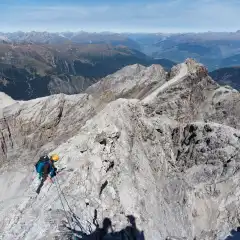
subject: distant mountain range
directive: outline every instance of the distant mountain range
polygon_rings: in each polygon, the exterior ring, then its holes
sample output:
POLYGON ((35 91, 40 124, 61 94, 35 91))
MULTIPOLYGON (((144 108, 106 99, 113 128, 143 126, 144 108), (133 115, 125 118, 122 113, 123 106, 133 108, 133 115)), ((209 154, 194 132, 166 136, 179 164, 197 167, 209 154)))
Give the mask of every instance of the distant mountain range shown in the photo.
POLYGON ((137 63, 146 66, 156 63, 162 65, 167 71, 176 64, 183 61, 189 57, 193 58, 207 66, 211 76, 217 81, 224 84, 229 84, 239 89, 239 79, 238 81, 239 70, 236 66, 240 66, 240 31, 233 33, 214 33, 210 32, 204 33, 170 34, 136 34, 128 33, 120 34, 105 32, 106 33, 68 32, 59 33, 39 32, 28 32, 0 33, 0 91, 4 91, 9 95, 16 99, 29 99, 48 95, 61 92, 71 94, 82 92, 93 83, 106 76, 115 72, 125 66, 137 63))
POLYGON ((25 100, 62 92, 68 94, 73 94, 81 92, 101 78, 115 72, 125 66, 138 63, 147 66, 155 63, 163 66, 168 70, 176 63, 163 59, 153 59, 138 51, 124 46, 114 46, 106 44, 16 44, 9 44, 5 43, 0 45, 0 90, 6 93, 15 99, 23 99, 25 100))
POLYGON ((240 31, 235 32, 218 32, 195 33, 175 34, 128 34, 127 36, 137 42, 141 47, 141 51, 146 54, 150 56, 155 58, 159 57, 168 59, 175 62, 179 63, 183 61, 189 57, 193 58, 207 66, 210 71, 212 71, 223 67, 240 65, 240 31))
POLYGON ((120 34, 112 33, 98 33, 76 32, 50 33, 48 32, 37 32, 34 31, 30 32, 22 32, 4 33, 0 33, 0 39, 2 39, 9 43, 13 42, 14 43, 22 43, 55 44, 72 44, 76 43, 85 44, 109 44, 113 46, 123 45, 128 47, 132 49, 140 50, 140 46, 137 42, 126 36, 120 34))
POLYGON ((168 59, 174 62, 178 63, 183 61, 189 57, 193 58, 207 66, 210 72, 219 68, 240 65, 240 31, 234 32, 211 32, 201 33, 167 34, 158 33, 146 34, 121 33, 121 34, 106 32, 101 33, 75 32, 63 32, 59 33, 39 32, 31 32, 0 33, 0 42, 17 43, 53 44, 108 44, 112 46, 123 46, 140 51, 153 58, 161 58, 168 59))

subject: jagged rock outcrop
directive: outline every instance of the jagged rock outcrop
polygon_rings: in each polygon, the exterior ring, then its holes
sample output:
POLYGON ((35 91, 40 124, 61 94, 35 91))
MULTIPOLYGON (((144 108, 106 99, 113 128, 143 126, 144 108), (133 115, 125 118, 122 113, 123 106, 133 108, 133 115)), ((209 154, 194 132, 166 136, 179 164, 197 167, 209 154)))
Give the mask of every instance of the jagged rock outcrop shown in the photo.
POLYGON ((0 238, 8 240, 13 239, 69 239, 69 223, 78 233, 80 224, 76 219, 77 215, 83 229, 93 228, 96 220, 100 223, 106 217, 110 218, 115 232, 110 239, 120 239, 121 231, 127 224, 126 215, 135 215, 137 228, 144 231, 145 239, 223 240, 229 235, 231 230, 239 226, 240 135, 239 124, 240 116, 239 107, 240 93, 233 89, 219 86, 208 76, 205 68, 191 59, 173 68, 169 80, 161 66, 144 67, 136 65, 125 68, 95 84, 87 90, 88 94, 68 96, 62 94, 24 102, 18 102, 4 108, 1 123, 0 183, 2 187, 0 198, 0 238), (52 185, 47 181, 37 197, 35 191, 39 182, 34 173, 34 161, 45 151, 57 152, 61 158, 57 166, 63 170, 52 185), (71 209, 64 203, 68 215, 76 214, 67 222, 58 193, 58 182, 71 209), (112 92, 113 98, 102 98, 107 90, 112 92))
POLYGON ((208 76, 205 68, 201 65, 189 59, 182 66, 178 65, 180 69, 178 74, 144 99, 143 98, 144 105, 148 108, 148 112, 153 114, 166 115, 180 122, 189 122, 198 120, 205 121, 209 121, 226 124, 233 127, 240 128, 239 122, 240 108, 238 103, 239 101, 239 92, 229 87, 221 87, 208 76))
POLYGON ((126 67, 111 75, 110 75, 98 82, 89 87, 86 91, 86 93, 90 94, 96 98, 99 98, 100 102, 108 102, 120 98, 120 97, 125 98, 141 98, 147 94, 150 90, 157 86, 161 85, 167 81, 167 76, 164 68, 159 65, 152 65, 149 67, 145 67, 136 63, 135 65, 129 66, 126 67))

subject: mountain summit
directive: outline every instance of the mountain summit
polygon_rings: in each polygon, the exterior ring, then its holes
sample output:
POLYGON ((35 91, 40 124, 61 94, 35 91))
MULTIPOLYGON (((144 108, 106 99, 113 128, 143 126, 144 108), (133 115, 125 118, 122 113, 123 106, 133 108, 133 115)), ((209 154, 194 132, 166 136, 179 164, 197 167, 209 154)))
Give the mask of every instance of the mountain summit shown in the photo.
POLYGON ((240 95, 237 90, 219 85, 210 78, 205 67, 191 59, 172 68, 170 74, 166 74, 162 66, 156 65, 148 67, 133 65, 122 69, 88 88, 84 94, 70 95, 59 94, 27 101, 15 101, 4 95, 0 97, 2 114, 0 121, 1 133, 0 162, 0 182, 1 186, 0 205, 0 238, 6 240, 39 239, 73 239, 72 234, 83 235, 93 233, 96 227, 111 225, 113 233, 105 231, 105 239, 129 239, 126 234, 132 229, 131 234, 141 233, 141 239, 156 240, 174 239, 217 240, 225 240, 232 229, 239 227, 240 131, 240 95), (62 170, 52 183, 46 182, 38 196, 35 192, 39 182, 34 169, 34 165, 41 155, 48 153, 57 153, 60 157, 57 168, 62 170))

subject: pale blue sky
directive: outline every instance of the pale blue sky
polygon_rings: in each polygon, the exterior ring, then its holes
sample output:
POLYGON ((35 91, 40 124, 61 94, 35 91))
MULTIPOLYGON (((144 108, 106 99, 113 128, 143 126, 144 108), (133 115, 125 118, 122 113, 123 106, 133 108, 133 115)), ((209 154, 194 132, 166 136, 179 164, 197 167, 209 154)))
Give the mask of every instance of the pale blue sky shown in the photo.
POLYGON ((219 31, 235 31, 240 29, 240 0, 143 0, 123 0, 119 1, 113 0, 58 0, 0 0, 0 14, 1 18, 0 31, 16 31, 20 30, 25 31, 77 31, 81 30, 94 32, 106 31, 121 32, 186 32, 219 31))

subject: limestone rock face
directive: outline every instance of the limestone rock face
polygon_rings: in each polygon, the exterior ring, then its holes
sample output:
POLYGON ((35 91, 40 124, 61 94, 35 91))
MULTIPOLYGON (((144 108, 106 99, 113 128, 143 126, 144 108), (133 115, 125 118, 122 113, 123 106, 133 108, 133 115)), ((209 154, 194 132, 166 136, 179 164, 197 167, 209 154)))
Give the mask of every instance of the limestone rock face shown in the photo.
POLYGON ((206 74, 206 69, 201 65, 192 60, 187 60, 184 64, 174 67, 173 71, 175 72, 176 68, 180 69, 178 74, 151 94, 146 97, 143 101, 144 105, 148 108, 148 112, 153 114, 166 115, 180 122, 188 122, 201 120, 202 121, 209 121, 226 124, 233 127, 240 128, 239 118, 240 114, 240 107, 239 103, 240 99, 240 95, 238 91, 228 87, 221 87, 206 74))
POLYGON ((189 59, 173 68, 168 80, 162 67, 157 65, 147 68, 137 65, 127 67, 95 84, 87 90, 87 94, 69 96, 61 94, 25 102, 17 102, 2 108, 3 115, 1 119, 0 178, 1 189, 0 202, 0 239, 8 240, 17 239, 72 239, 69 228, 74 232, 94 230, 96 219, 100 224, 105 217, 111 218, 114 233, 106 235, 104 239, 124 239, 122 230, 129 224, 126 219, 126 215, 135 215, 138 231, 144 231, 145 239, 200 240, 225 240, 231 230, 239 227, 240 165, 240 117, 239 92, 231 88, 218 86, 207 74, 207 70, 195 61, 189 59), (39 181, 34 170, 34 165, 38 157, 44 153, 58 153, 61 159, 56 165, 61 171, 54 180, 54 184, 46 181, 39 195, 35 193, 39 181), (103 97, 107 91, 111 91, 111 98, 103 97), (65 198, 59 198, 59 193, 64 194, 65 198))
POLYGON ((120 97, 129 98, 141 98, 144 96, 153 88, 163 84, 167 81, 165 69, 159 65, 153 65, 149 67, 145 67, 138 64, 125 67, 117 72, 104 78, 100 81, 89 87, 86 92, 98 98, 102 101, 114 100, 120 97))
POLYGON ((43 154, 45 150, 53 149, 61 143, 65 141, 70 137, 75 135, 75 134, 88 119, 95 115, 94 104, 91 103, 90 96, 85 94, 67 96, 69 95, 60 94, 49 97, 40 98, 25 102, 17 102, 4 108, 3 109, 3 117, 0 121, 1 137, 0 160, 0 164, 11 168, 19 165, 21 166, 23 162, 21 160, 26 164, 32 163, 36 155, 43 154))

